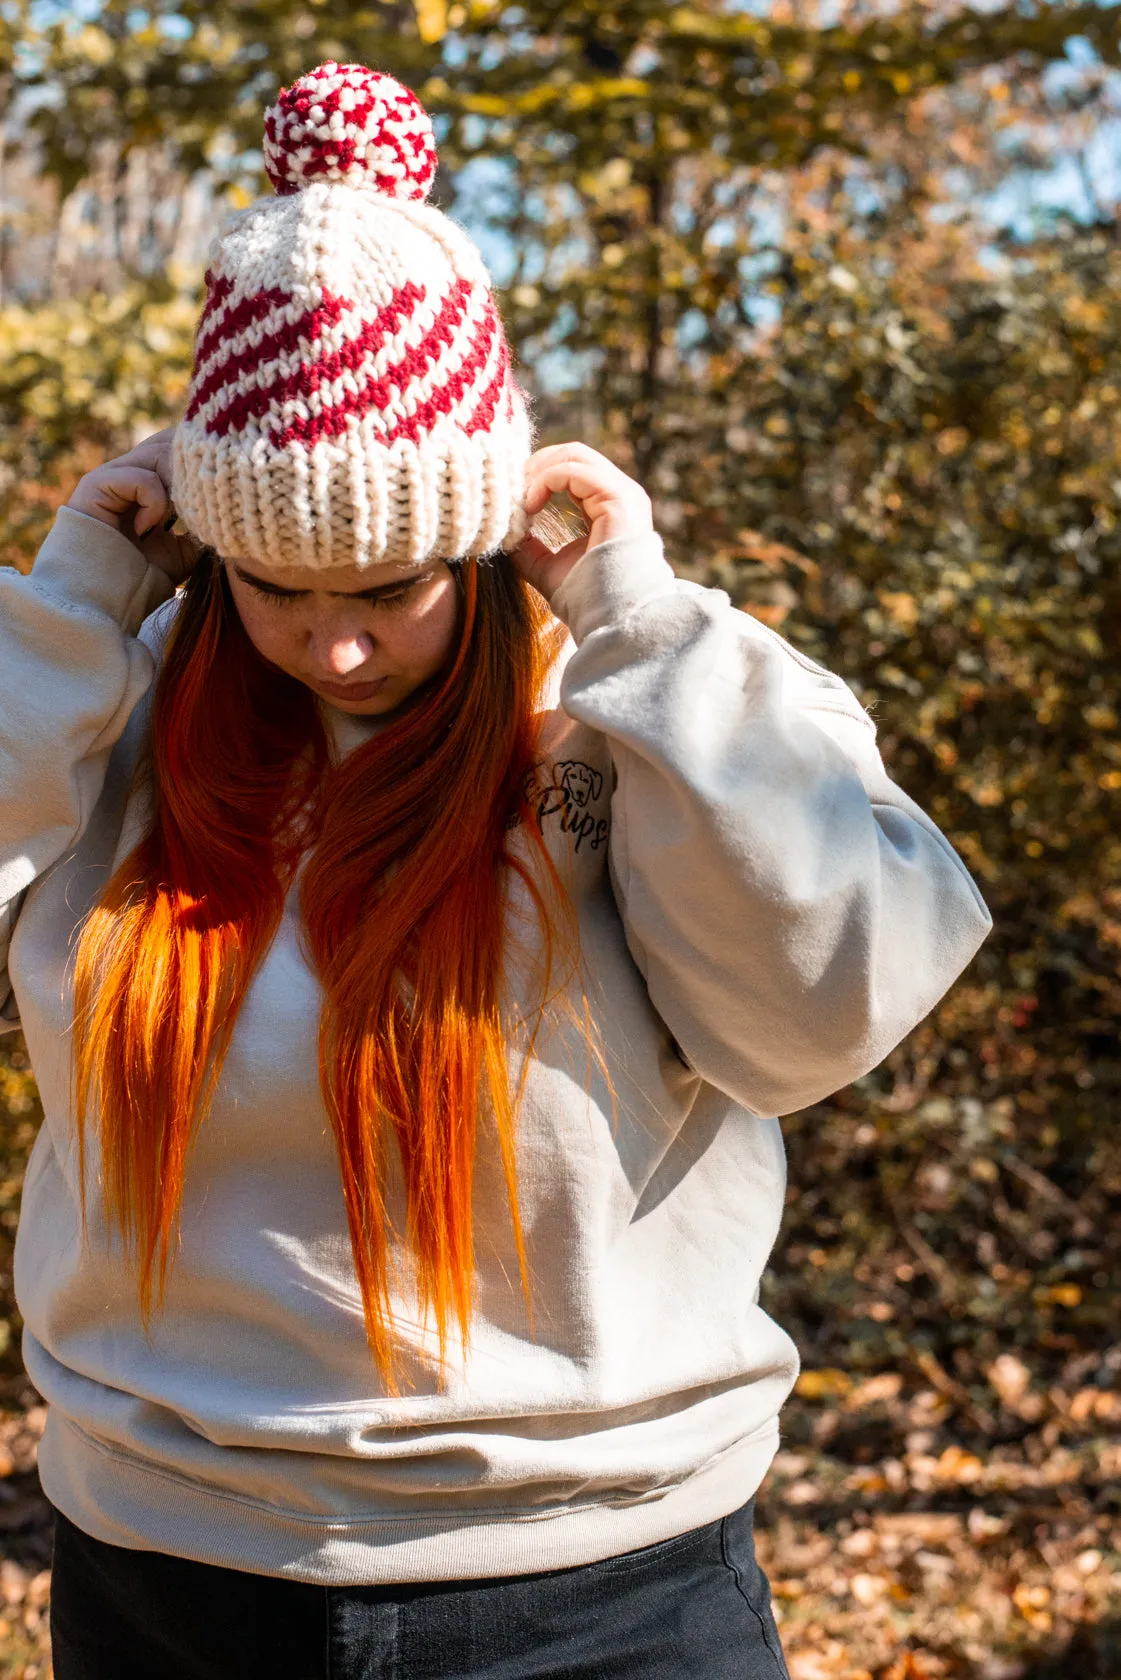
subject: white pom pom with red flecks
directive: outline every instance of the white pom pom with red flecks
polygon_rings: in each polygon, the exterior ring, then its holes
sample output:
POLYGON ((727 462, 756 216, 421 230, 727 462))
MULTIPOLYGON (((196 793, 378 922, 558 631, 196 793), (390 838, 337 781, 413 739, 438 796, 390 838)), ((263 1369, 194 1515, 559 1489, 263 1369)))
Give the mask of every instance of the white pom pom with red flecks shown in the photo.
POLYGON ((320 180, 370 188, 395 198, 420 201, 427 196, 435 176, 437 157, 431 121, 415 93, 392 77, 357 64, 341 65, 329 60, 281 91, 277 103, 266 112, 264 151, 266 170, 278 194, 290 195, 320 180))

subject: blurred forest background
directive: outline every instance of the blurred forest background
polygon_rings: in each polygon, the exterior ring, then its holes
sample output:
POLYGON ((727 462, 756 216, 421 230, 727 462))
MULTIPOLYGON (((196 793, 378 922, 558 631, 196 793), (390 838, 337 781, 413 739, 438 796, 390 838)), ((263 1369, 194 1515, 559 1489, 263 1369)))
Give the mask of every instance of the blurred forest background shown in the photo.
MULTIPOLYGON (((0 494, 6 562, 23 568, 80 473, 177 415, 186 387, 206 242, 224 213, 261 191, 261 113, 279 86, 328 56, 388 68, 416 89, 434 116, 442 151, 436 199, 472 229, 491 262, 545 442, 576 434, 604 449, 648 486, 673 559, 845 676, 875 715, 891 772, 942 826, 974 872, 996 917, 996 933, 951 996, 880 1071, 788 1123, 790 1205, 764 1302, 799 1341, 805 1369, 784 1420, 785 1444, 759 1501, 760 1553, 771 1575, 793 1680, 1116 1680, 1121 1673, 1120 1130, 1121 911, 1121 525, 1121 6, 893 4, 891 0, 626 0, 205 0, 0 1, 3 179, 0 207, 0 494)), ((18 1042, 0 1058, 0 1402, 0 1675, 46 1676, 47 1533, 33 1468, 41 1411, 21 1372, 9 1260, 23 1164, 39 1113, 18 1042)))

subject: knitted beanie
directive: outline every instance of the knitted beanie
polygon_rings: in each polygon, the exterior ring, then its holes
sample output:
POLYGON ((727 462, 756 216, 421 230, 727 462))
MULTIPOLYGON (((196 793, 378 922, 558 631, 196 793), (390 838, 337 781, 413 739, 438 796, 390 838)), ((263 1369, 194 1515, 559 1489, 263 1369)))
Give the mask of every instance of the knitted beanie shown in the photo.
POLYGON ((431 122, 416 96, 393 78, 360 66, 327 62, 284 90, 265 118, 265 162, 276 193, 233 217, 211 250, 187 409, 173 444, 173 500, 188 530, 228 559, 257 560, 271 569, 467 557, 515 546, 524 534, 524 466, 532 445, 530 424, 482 258, 462 230, 424 200, 435 174, 436 156, 431 122))

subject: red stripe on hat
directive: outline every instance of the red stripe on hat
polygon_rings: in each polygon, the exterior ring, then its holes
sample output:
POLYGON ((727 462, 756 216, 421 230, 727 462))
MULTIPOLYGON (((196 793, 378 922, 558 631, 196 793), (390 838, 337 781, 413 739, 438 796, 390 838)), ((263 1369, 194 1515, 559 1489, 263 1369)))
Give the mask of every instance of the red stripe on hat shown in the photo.
MULTIPOLYGON (((325 328, 334 326, 352 306, 348 300, 337 298, 324 290, 321 304, 239 352, 233 353, 213 368, 192 394, 186 417, 191 418, 214 396, 245 372, 253 371, 281 354, 307 353, 325 328)), ((223 335, 229 323, 231 336, 275 307, 292 301, 290 295, 274 290, 268 293, 260 293, 246 301, 247 317, 233 325, 236 309, 216 330, 223 335)), ((199 354, 196 365, 204 359, 199 354)))
POLYGON ((508 348, 503 337, 500 347, 497 370, 489 385, 483 392, 471 417, 464 425, 464 430, 467 435, 472 435, 477 431, 488 428, 492 424, 509 368, 509 355, 508 348))
MULTIPOLYGON (((480 323, 468 354, 456 372, 424 402, 419 403, 413 415, 399 422, 378 441, 387 447, 402 436, 416 442, 432 431, 441 417, 448 415, 486 364, 498 322, 493 308, 488 308, 480 323)), ((335 437, 346 431, 350 420, 360 418, 373 409, 386 409, 391 399, 391 386, 406 390, 397 377, 407 364, 403 363, 379 380, 367 382, 358 392, 345 392, 339 401, 317 415, 295 419, 271 440, 278 449, 294 441, 312 449, 321 438, 335 437)))
POLYGON ((211 270, 207 270, 203 280, 207 291, 207 299, 199 323, 198 330, 200 334, 208 319, 219 306, 227 300, 234 288, 234 280, 224 277, 216 278, 211 270))
MULTIPOLYGON (((348 373, 357 373, 365 356, 382 348, 386 339, 424 298, 424 293, 410 280, 371 321, 363 322, 358 334, 348 339, 335 351, 317 360, 305 361, 296 373, 273 381, 270 385, 239 394, 207 422, 206 430, 215 437, 243 429, 252 419, 265 419, 273 407, 314 393, 348 373)), ((462 278, 456 282, 424 338, 378 380, 369 380, 358 397, 345 396, 343 402, 364 401, 363 412, 374 406, 387 407, 392 400, 392 389, 405 390, 408 382, 423 377, 442 345, 447 347, 465 311, 471 283, 462 278)), ((260 364, 258 354, 230 360, 229 368, 247 372, 260 364)), ((299 424, 319 426, 322 418, 314 417, 299 424)), ((299 323, 291 330, 299 332, 299 323)))
POLYGON ((408 420, 401 422, 385 440, 388 445, 401 435, 418 442, 423 434, 432 431, 440 418, 447 415, 471 387, 486 365, 498 323, 494 309, 488 305, 477 329, 471 348, 455 373, 417 409, 416 414, 408 420))
POLYGON ((291 302, 291 296, 277 288, 271 288, 243 299, 206 333, 198 338, 195 349, 195 368, 199 368, 223 341, 233 337, 275 309, 291 302))

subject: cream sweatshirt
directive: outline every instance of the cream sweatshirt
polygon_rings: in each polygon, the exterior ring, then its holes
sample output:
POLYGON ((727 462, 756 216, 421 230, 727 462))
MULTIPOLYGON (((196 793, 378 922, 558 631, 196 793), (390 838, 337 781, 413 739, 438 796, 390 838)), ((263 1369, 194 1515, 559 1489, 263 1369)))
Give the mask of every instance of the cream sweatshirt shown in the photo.
MULTIPOLYGON (((883 771, 871 722, 846 686, 712 590, 675 579, 654 536, 603 543, 579 561, 552 604, 573 637, 535 779, 544 834, 576 901, 586 988, 616 1100, 563 1011, 550 1016, 529 1066, 518 1126, 518 1171, 535 1315, 529 1324, 500 1166, 485 1133, 476 1166, 477 1302, 469 1355, 439 1380, 434 1334, 405 1294, 395 1298, 408 1387, 388 1397, 367 1350, 333 1141, 315 1073, 319 985, 302 957, 292 903, 239 1016, 214 1106, 190 1157, 178 1249, 164 1305, 144 1334, 133 1279, 105 1225, 95 1150, 87 1165, 88 1239, 83 1242, 69 1081, 72 1016, 69 963, 80 921, 146 822, 142 792, 129 792, 170 603, 168 583, 122 534, 64 507, 29 576, 0 569, 0 1018, 23 1027, 46 1112, 27 1175, 15 1266, 28 1372, 50 1406, 39 1460, 45 1492, 76 1525, 108 1542, 323 1584, 473 1578, 573 1566, 656 1542, 730 1512, 757 1489, 777 1445, 779 1410, 798 1372, 794 1343, 758 1304, 759 1282, 781 1222, 786 1170, 778 1116, 820 1099, 872 1068, 931 1008, 969 960, 991 925, 975 886, 945 838, 883 771)), ((357 726, 335 715, 337 740, 353 743, 357 726)))

